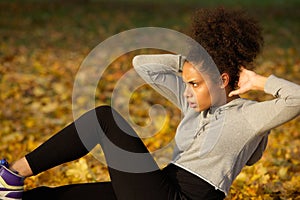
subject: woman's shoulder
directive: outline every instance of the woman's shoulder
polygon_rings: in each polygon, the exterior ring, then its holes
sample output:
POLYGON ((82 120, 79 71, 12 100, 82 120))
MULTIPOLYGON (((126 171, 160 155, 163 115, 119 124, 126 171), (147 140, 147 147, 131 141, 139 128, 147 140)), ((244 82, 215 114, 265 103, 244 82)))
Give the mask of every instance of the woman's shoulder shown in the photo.
POLYGON ((224 106, 224 108, 243 108, 241 107, 252 105, 258 103, 258 101, 252 100, 245 98, 239 98, 235 99, 231 101, 224 106))

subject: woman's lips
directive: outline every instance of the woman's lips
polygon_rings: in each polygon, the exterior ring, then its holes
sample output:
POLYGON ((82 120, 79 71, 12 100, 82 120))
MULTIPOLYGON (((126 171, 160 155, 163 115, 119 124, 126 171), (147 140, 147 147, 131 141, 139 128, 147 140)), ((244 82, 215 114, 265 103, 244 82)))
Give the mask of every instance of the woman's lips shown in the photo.
POLYGON ((189 102, 189 107, 194 108, 198 107, 197 106, 197 104, 192 102, 189 102))

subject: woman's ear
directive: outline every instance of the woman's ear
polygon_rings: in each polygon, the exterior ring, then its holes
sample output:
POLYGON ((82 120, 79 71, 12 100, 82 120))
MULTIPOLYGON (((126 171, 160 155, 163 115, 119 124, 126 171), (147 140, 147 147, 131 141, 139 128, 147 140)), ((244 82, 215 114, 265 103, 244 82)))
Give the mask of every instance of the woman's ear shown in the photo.
POLYGON ((223 73, 222 75, 221 73, 220 80, 220 86, 222 89, 226 88, 229 84, 230 78, 228 73, 223 73))

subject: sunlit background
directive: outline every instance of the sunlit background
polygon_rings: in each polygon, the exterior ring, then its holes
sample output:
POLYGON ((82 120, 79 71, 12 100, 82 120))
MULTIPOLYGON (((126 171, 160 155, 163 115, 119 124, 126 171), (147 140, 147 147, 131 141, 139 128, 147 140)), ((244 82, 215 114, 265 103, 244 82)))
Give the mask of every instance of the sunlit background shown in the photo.
MULTIPOLYGON (((76 0, 48 1, 30 0, 26 1, 16 0, 0 0, 0 156, 12 161, 21 157, 35 148, 73 120, 72 111, 72 88, 76 74, 82 62, 92 49, 104 40, 120 32, 134 28, 151 26, 168 28, 187 33, 193 11, 198 8, 222 6, 232 8, 242 8, 260 21, 264 29, 265 45, 263 52, 256 61, 257 72, 266 75, 274 74, 300 84, 300 0, 294 0, 247 0, 243 1, 231 0, 213 0, 209 1, 191 0, 168 0, 164 1, 150 0, 143 1, 133 0, 76 0)), ((234 183, 227 199, 300 199, 300 124, 298 118, 272 131, 267 149, 261 161, 251 167, 245 167, 234 183)), ((149 122, 148 108, 155 104, 164 105, 167 111, 166 123, 160 131, 154 137, 145 139, 146 146, 153 152, 163 147, 171 141, 180 118, 180 112, 169 102, 164 99, 149 87, 145 86, 134 93, 131 97, 130 111, 133 121, 142 126, 149 122)), ((26 190, 40 185, 55 186, 73 183, 91 182, 109 180, 105 165, 96 160, 92 155, 87 155, 79 160, 64 164, 48 171, 26 180, 26 190)), ((119 58, 108 67, 103 80, 99 84, 96 97, 96 105, 110 104, 110 98, 116 82, 128 70, 132 68, 131 61, 134 55, 142 53, 158 53, 159 51, 146 49, 129 53, 119 58)), ((256 100, 264 100, 272 98, 262 93, 253 93, 244 96, 256 100)), ((171 151, 167 151, 163 154, 155 155, 156 160, 163 165, 170 155, 171 151)), ((85 104, 88 100, 82 97, 79 103, 85 104)))

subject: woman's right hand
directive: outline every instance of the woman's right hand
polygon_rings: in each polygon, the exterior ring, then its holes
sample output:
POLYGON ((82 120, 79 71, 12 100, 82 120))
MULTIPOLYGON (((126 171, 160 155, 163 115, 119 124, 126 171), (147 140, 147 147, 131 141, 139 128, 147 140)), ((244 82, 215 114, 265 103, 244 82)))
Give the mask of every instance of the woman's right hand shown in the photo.
POLYGON ((243 94, 251 90, 257 90, 264 91, 264 87, 267 79, 268 78, 255 73, 254 71, 248 70, 244 68, 242 68, 240 74, 238 85, 239 88, 230 92, 229 95, 229 97, 231 97, 235 95, 238 95, 243 94))

